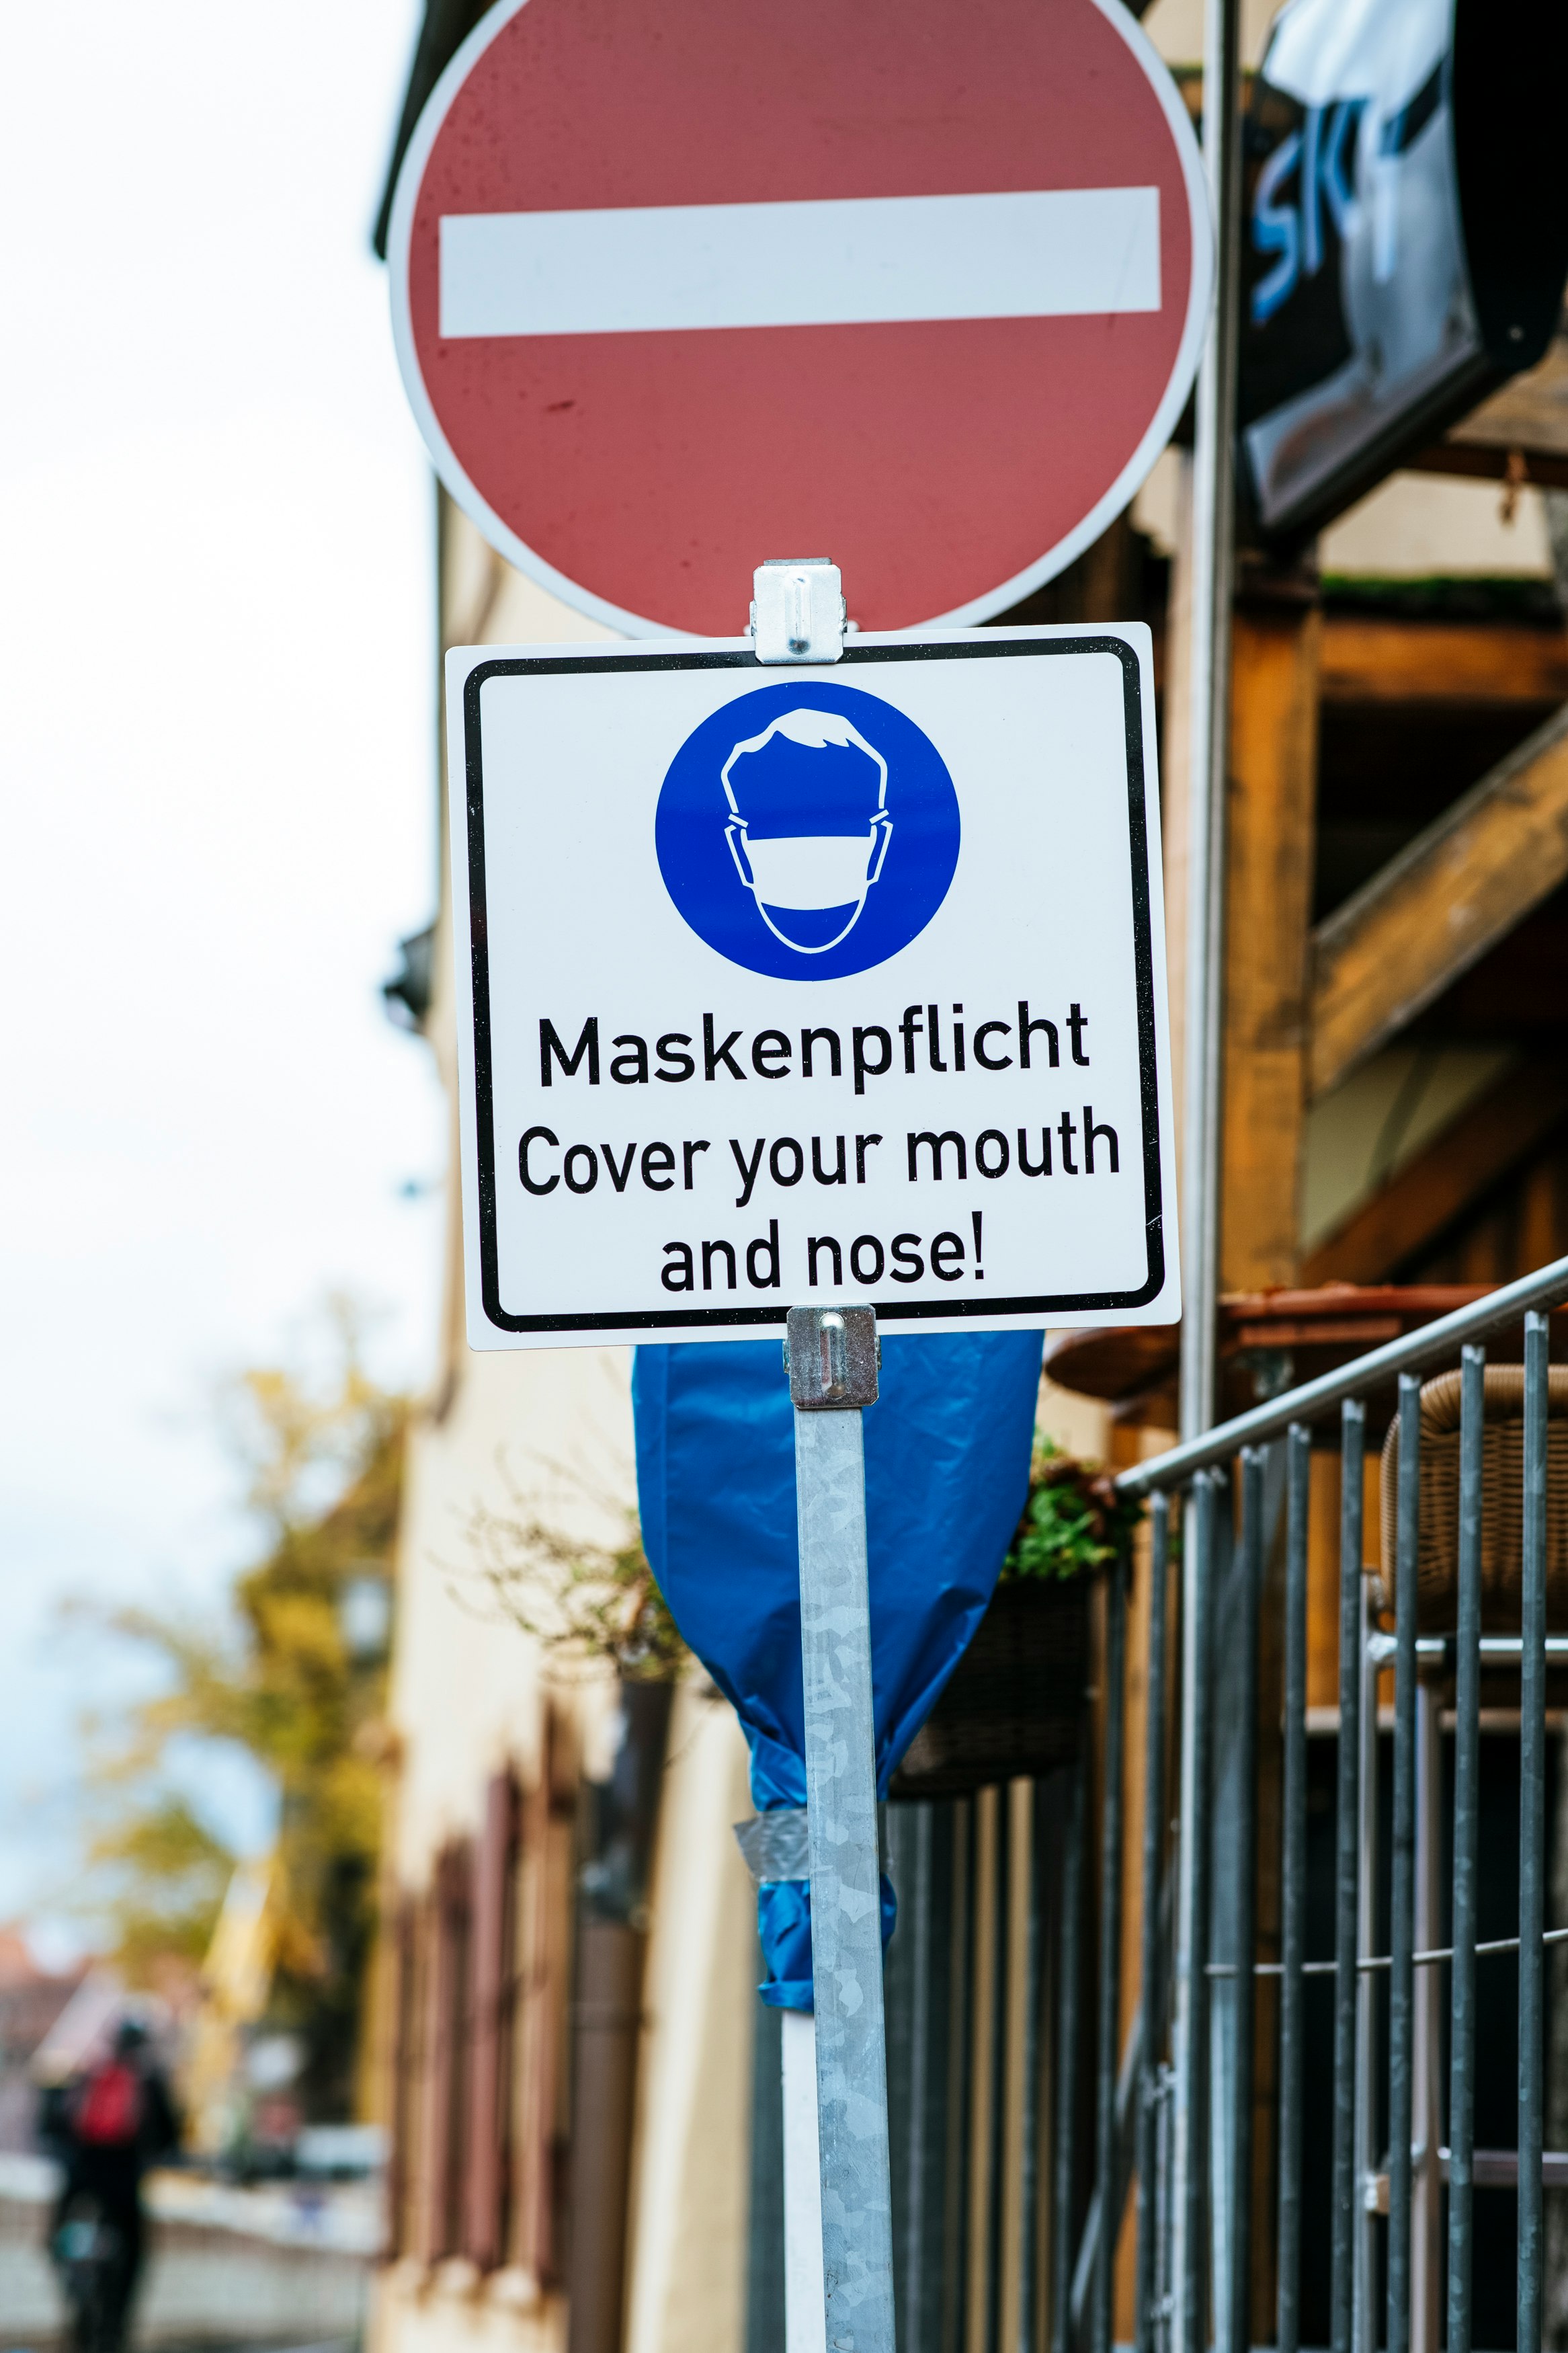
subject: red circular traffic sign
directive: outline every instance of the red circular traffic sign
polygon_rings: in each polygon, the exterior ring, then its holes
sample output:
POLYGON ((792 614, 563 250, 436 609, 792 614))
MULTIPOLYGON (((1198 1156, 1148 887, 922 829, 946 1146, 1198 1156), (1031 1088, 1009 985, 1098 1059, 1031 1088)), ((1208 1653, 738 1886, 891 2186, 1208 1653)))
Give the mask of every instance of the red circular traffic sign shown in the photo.
POLYGON ((506 557, 575 606, 627 631, 734 635, 763 557, 808 551, 839 564, 851 615, 865 628, 969 625, 1007 607, 1067 565, 1127 503, 1175 425, 1198 362, 1212 280, 1208 206, 1195 140, 1170 77, 1121 0, 805 0, 782 12, 710 0, 500 0, 455 57, 423 112, 398 178, 389 250, 399 363, 421 429, 447 488, 506 557))

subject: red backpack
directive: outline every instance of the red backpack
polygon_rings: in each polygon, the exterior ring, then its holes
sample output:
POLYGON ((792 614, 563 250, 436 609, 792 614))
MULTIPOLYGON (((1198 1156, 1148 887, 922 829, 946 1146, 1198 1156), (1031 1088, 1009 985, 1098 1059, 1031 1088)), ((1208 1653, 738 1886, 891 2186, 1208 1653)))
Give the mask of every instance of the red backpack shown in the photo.
POLYGON ((84 2084, 77 2101, 74 2119, 77 2135, 83 2143, 97 2147, 126 2147, 135 2142, 142 2122, 142 2084, 137 2072, 120 2059, 110 2059, 100 2065, 84 2084))

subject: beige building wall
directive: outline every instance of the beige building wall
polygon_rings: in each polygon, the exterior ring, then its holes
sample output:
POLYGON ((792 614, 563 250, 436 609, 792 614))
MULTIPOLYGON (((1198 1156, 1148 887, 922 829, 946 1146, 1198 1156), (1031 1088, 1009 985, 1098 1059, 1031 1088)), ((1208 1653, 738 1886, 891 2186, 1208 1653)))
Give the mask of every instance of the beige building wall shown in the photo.
MULTIPOLYGON (((427 1894, 439 1853, 454 1840, 479 1838, 489 1780, 510 1767, 526 1796, 542 1778, 546 1703, 572 1719, 584 1765, 602 1772, 614 1751, 616 1691, 608 1676, 553 1669, 487 1579, 476 1519, 536 1523, 594 1541, 620 1543, 636 1497, 629 1352, 620 1347, 470 1353, 463 1331, 460 1207, 450 1187, 441 1360, 428 1406, 411 1437, 401 1538, 390 1711, 396 1762, 390 1872, 400 1896, 427 1894)), ((742 2337, 752 2032, 757 1969, 752 1888, 729 1826, 749 1811, 744 1743, 730 1709, 697 1672, 677 1696, 656 1854, 638 2064, 627 2293, 629 2343, 639 2353, 739 2353, 742 2337)), ((565 2308, 522 2272, 502 2267, 485 2276, 461 2258, 429 2265, 405 2254, 381 2272, 373 2302, 371 2337, 376 2353, 533 2353, 565 2342, 565 2308)), ((469 523, 442 501, 443 633, 447 643, 573 643, 611 636, 526 581, 490 552, 469 523)), ((443 875, 427 1036, 450 1093, 456 1080, 448 871, 443 824, 443 875)))

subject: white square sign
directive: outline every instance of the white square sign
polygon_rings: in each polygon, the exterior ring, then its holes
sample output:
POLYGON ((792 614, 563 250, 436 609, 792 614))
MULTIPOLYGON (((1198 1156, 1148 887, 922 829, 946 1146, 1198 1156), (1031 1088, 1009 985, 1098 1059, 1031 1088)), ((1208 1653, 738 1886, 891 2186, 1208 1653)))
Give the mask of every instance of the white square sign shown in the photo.
POLYGON ((760 667, 749 641, 603 649, 455 649, 447 670, 468 1335, 475 1348, 755 1336, 813 1302, 871 1303, 889 1332, 1175 1321, 1179 1306, 1152 687, 1149 632, 1135 627, 851 637, 837 665, 760 667))

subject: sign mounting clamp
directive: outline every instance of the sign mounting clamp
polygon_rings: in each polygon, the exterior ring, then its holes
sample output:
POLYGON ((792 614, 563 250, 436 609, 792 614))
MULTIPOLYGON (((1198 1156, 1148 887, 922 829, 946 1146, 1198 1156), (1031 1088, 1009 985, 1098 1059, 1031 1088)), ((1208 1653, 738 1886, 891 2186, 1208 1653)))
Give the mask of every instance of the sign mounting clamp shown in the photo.
POLYGON ((839 568, 826 559, 768 559, 756 569, 749 629, 760 665, 837 662, 843 657, 847 614, 839 568))

